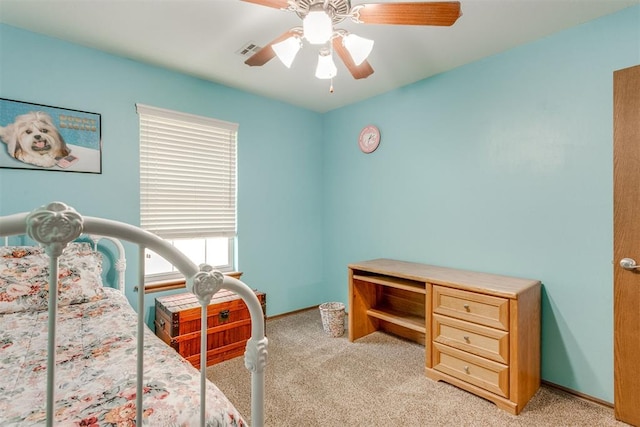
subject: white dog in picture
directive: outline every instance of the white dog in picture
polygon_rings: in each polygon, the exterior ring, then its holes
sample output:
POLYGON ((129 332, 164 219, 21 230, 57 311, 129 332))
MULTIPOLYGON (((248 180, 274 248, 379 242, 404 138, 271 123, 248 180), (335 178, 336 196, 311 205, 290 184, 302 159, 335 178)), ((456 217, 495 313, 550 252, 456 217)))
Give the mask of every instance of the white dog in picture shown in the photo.
POLYGON ((5 127, 0 126, 0 139, 7 144, 7 151, 10 156, 23 162, 46 168, 53 167, 59 158, 70 155, 70 150, 48 114, 41 111, 35 111, 16 117, 14 122, 5 127))

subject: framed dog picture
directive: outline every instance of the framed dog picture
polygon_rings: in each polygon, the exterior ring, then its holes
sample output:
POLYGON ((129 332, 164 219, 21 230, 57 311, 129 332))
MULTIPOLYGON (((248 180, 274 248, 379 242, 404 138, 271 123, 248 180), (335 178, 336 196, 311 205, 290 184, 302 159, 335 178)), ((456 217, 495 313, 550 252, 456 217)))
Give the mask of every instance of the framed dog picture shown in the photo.
POLYGON ((99 114, 0 98, 0 168, 27 169, 89 173, 101 173, 102 158, 101 135, 101 115, 99 114))

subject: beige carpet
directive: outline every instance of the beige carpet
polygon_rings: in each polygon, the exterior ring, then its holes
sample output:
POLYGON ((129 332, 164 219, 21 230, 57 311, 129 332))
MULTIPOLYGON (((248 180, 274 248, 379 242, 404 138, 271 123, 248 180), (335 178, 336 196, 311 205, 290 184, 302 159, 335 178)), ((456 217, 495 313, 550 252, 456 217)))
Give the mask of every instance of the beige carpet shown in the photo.
MULTIPOLYGON (((268 321, 269 357, 266 374, 265 424, 272 427, 343 426, 552 426, 627 426, 615 420, 612 409, 578 398, 555 389, 543 386, 518 416, 511 415, 499 409, 493 404, 448 384, 429 380, 424 375, 424 347, 377 331, 351 344, 347 337, 331 338, 323 332, 319 310, 314 309, 268 321)), ((243 365, 243 358, 239 357, 208 368, 208 376, 229 397, 250 424, 250 376, 243 365)))

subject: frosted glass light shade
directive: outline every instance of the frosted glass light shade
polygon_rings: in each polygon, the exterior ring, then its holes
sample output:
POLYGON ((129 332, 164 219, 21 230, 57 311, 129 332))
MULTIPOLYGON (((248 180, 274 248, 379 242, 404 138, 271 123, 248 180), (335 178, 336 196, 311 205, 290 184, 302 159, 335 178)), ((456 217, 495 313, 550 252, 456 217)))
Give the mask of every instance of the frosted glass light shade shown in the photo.
POLYGON ((272 45, 272 49, 283 64, 288 68, 290 68, 297 54, 301 47, 301 42, 298 37, 292 36, 278 43, 272 45))
POLYGON ((354 34, 349 34, 343 38, 343 44, 350 54, 355 64, 355 65, 359 65, 364 61, 365 61, 371 52, 374 44, 373 40, 363 38, 354 34))
POLYGON ((321 51, 318 58, 318 62, 315 75, 319 79, 330 79, 336 76, 337 72, 337 69, 332 57, 331 53, 328 51, 321 51))
POLYGON ((326 12, 322 10, 317 11, 310 11, 303 20, 303 30, 304 38, 311 44, 324 44, 330 39, 333 32, 332 20, 326 12))

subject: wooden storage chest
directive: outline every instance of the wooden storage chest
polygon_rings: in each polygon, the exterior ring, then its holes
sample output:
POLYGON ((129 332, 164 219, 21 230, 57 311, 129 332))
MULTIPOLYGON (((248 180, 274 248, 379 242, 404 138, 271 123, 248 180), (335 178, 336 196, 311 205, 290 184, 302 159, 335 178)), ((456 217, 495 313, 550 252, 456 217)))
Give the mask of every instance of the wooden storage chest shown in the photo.
MULTIPOLYGON (((228 290, 222 290, 214 295, 207 309, 207 366, 227 360, 244 354, 246 343, 251 335, 251 320, 247 306, 239 296, 228 290)), ((196 368, 200 368, 200 341, 201 307, 193 293, 182 293, 163 297, 156 298, 155 307, 155 327, 156 335, 173 348, 196 368)), ((266 295, 261 292, 255 291, 257 297, 262 304, 263 313, 266 313, 266 295)))

